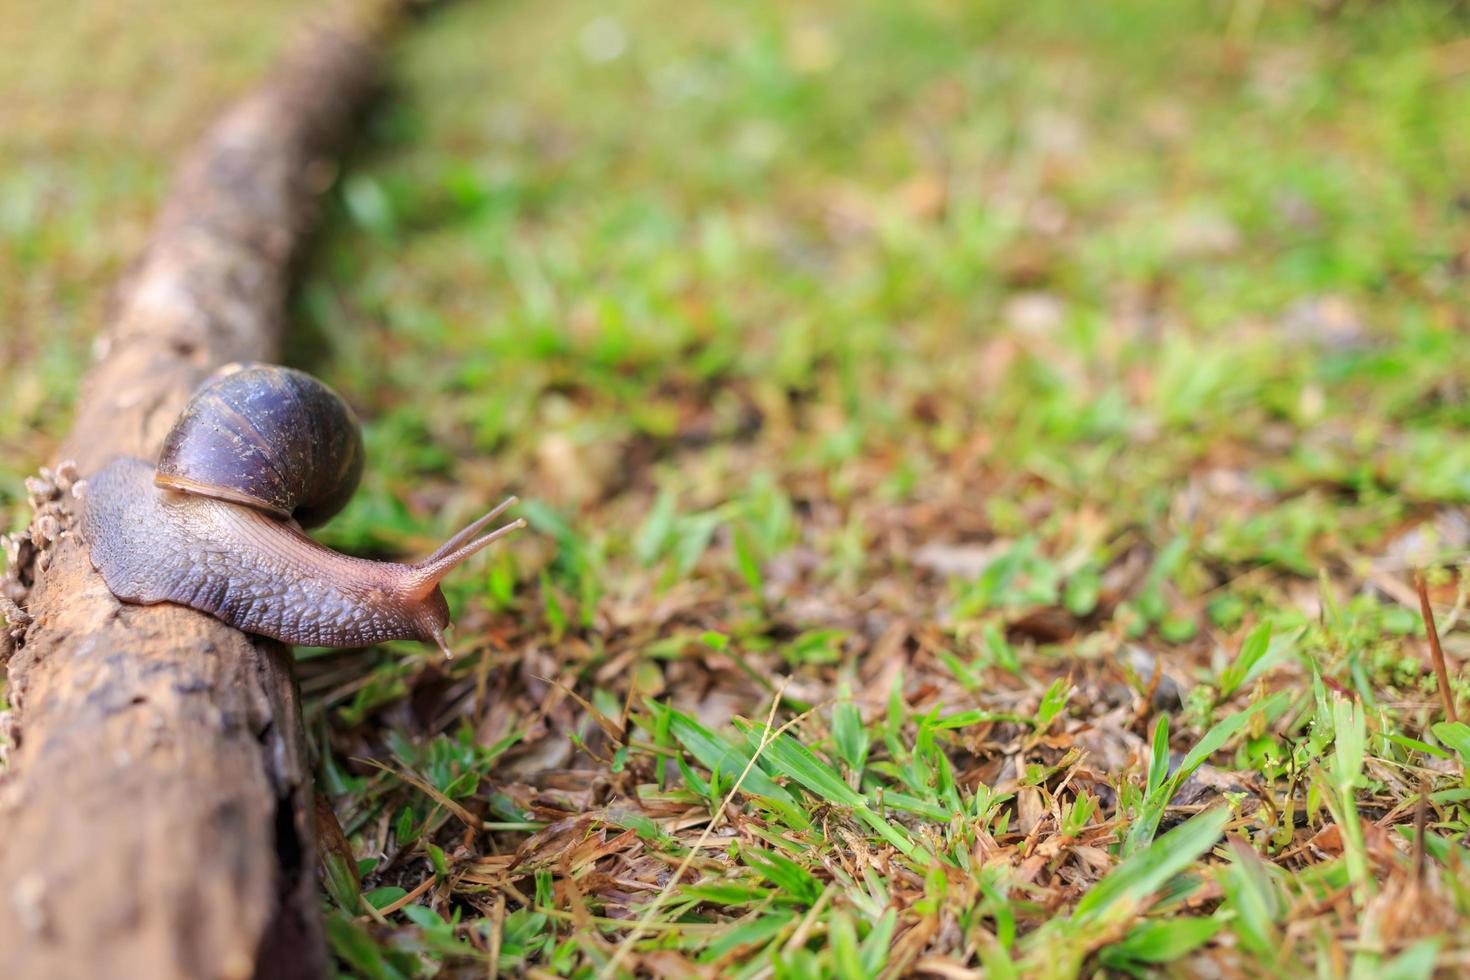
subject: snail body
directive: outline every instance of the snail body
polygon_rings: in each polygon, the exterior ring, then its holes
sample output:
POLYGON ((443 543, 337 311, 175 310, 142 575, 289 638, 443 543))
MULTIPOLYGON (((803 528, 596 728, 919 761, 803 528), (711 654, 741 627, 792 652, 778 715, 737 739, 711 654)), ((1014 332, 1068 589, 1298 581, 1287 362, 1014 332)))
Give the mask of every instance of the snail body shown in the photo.
POLYGON ((128 456, 112 461, 88 481, 82 525, 93 563, 114 595, 130 603, 175 602, 207 613, 237 628, 294 644, 335 647, 361 646, 391 639, 417 639, 434 643, 450 656, 444 637, 450 614, 438 581, 463 561, 522 522, 481 533, 515 498, 465 528, 423 561, 411 564, 365 560, 336 552, 306 537, 300 525, 321 523, 347 503, 361 474, 363 452, 357 423, 349 408, 326 386, 297 370, 261 365, 218 373, 198 389, 167 438, 157 467, 128 456))

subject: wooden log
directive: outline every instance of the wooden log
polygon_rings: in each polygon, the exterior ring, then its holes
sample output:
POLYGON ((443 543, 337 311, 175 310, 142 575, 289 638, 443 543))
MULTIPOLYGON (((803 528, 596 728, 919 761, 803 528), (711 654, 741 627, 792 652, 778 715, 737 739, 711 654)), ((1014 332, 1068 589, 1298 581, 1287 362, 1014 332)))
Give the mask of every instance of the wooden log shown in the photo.
MULTIPOLYGON (((115 601, 93 569, 77 531, 78 499, 67 471, 31 486, 38 514, 12 562, 9 591, 25 608, 11 608, 13 653, 8 662, 13 748, 0 785, 0 977, 178 977, 317 976, 326 971, 315 879, 311 787, 290 650, 179 606, 128 606, 115 601)), ((385 0, 368 9, 358 5, 308 29, 262 86, 226 113, 184 163, 143 255, 121 285, 84 384, 73 430, 58 455, 85 476, 119 453, 153 459, 173 418, 202 376, 229 360, 271 359, 279 353, 291 265, 334 171, 333 160, 373 88, 380 40, 394 7, 385 0)))

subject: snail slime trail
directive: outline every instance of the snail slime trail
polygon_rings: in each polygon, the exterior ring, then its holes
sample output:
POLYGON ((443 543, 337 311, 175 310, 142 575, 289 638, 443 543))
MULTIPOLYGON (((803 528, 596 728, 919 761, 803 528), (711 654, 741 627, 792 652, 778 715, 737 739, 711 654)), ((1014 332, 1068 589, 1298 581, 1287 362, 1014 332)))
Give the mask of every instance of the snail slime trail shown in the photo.
POLYGON ((168 435, 156 467, 131 456, 115 459, 88 481, 82 526, 92 562, 115 597, 130 603, 174 602, 208 613, 239 629, 298 645, 353 648, 392 639, 415 639, 433 643, 452 657, 444 636, 450 615, 439 581, 473 554, 526 523, 519 519, 487 532, 486 528, 517 500, 513 496, 458 533, 423 561, 410 564, 366 560, 338 553, 308 538, 300 528, 322 524, 347 504, 361 479, 364 457, 359 423, 347 404, 325 384, 300 370, 252 363, 224 367, 199 386, 168 435))

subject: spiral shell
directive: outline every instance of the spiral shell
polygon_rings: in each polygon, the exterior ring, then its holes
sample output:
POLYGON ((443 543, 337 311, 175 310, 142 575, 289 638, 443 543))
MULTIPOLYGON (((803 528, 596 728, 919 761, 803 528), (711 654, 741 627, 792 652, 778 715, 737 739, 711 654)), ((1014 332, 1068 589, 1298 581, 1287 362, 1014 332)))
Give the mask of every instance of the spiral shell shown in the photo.
POLYGON ((281 518, 292 517, 304 528, 322 524, 346 505, 360 481, 364 458, 360 427, 351 409, 335 392, 308 374, 273 364, 228 365, 207 379, 194 394, 166 438, 153 479, 158 486, 251 506, 281 518))

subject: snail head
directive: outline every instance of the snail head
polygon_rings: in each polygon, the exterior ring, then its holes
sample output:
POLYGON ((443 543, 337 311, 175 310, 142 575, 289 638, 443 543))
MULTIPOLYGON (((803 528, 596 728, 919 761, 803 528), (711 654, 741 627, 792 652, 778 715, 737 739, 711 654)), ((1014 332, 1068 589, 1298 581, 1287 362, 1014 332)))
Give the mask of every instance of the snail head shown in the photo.
POLYGON ((450 620, 449 609, 439 583, 452 570, 493 542, 526 525, 525 519, 518 519, 481 535, 485 528, 518 500, 512 495, 486 514, 457 533, 426 558, 410 566, 403 586, 404 598, 413 610, 422 641, 435 643, 448 659, 454 656, 444 637, 444 631, 450 620))

